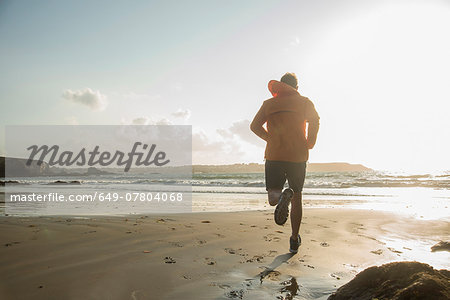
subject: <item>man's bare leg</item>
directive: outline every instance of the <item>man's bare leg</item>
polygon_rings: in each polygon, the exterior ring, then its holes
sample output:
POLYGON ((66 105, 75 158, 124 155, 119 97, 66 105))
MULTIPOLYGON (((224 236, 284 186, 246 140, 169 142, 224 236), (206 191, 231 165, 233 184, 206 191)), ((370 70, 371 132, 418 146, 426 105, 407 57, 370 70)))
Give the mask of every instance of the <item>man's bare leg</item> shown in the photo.
POLYGON ((280 196, 282 192, 282 190, 280 189, 269 189, 268 192, 268 200, 270 205, 272 206, 276 206, 278 203, 280 196))
POLYGON ((291 201, 291 222, 292 234, 291 239, 296 240, 299 233, 300 226, 302 218, 302 196, 301 192, 295 192, 293 197, 291 201))

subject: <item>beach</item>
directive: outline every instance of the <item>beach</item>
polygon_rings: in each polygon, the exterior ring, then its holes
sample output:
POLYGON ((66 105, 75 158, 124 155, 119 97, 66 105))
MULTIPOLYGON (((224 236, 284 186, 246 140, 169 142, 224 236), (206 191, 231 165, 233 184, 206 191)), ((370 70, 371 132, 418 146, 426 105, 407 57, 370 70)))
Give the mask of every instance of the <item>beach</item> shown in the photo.
POLYGON ((0 85, 0 300, 161 300, 238 299, 261 300, 450 300, 450 91, 449 87, 450 53, 450 0, 420 1, 157 1, 42 1, 0 1, 0 64, 3 76, 0 85))
POLYGON ((449 252, 431 252, 431 247, 440 241, 449 241, 450 226, 447 219, 422 220, 379 210, 338 208, 306 208, 301 228, 302 244, 297 255, 289 254, 290 221, 284 226, 274 225, 272 210, 191 213, 158 215, 66 217, 60 216, 27 217, 15 216, 0 216, 1 253, 0 298, 5 299, 253 299, 325 299, 338 288, 353 279, 356 274, 368 267, 394 261, 418 261, 428 263, 436 269, 449 269, 449 252))

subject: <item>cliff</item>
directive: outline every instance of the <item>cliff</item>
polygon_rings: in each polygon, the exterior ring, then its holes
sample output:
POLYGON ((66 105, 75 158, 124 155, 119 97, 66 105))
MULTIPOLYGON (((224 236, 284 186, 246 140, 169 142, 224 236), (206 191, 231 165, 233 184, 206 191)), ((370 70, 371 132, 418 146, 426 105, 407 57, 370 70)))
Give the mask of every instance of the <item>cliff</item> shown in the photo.
POLYGON ((32 161, 30 166, 26 166, 27 159, 14 158, 4 157, 0 157, 0 177, 5 177, 6 164, 8 168, 8 177, 23 177, 28 176, 26 177, 37 176, 44 176, 49 175, 50 171, 49 165, 47 163, 43 162, 40 164, 35 160, 32 161))

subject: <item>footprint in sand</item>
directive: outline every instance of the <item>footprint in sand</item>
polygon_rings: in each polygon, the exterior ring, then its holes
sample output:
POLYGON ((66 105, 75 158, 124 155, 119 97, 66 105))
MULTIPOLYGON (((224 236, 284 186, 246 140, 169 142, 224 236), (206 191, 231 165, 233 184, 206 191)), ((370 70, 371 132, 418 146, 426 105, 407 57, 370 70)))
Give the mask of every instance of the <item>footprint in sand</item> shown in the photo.
POLYGON ((212 282, 208 285, 212 286, 216 286, 222 289, 227 289, 231 288, 231 286, 226 284, 221 284, 216 282, 212 282))
POLYGON ((200 222, 202 223, 206 223, 204 224, 209 223, 210 223, 212 222, 208 220, 204 220, 202 221, 200 222))
POLYGON ((236 250, 235 250, 231 248, 227 248, 223 249, 229 254, 236 254, 236 250))
POLYGON ((168 243, 175 247, 181 247, 179 248, 183 247, 183 244, 182 244, 178 242, 170 242, 168 243))
POLYGON ((281 274, 280 272, 272 269, 267 268, 259 274, 261 284, 263 280, 279 281, 279 277, 281 274))
POLYGON ((381 255, 383 252, 383 250, 382 249, 378 249, 378 250, 369 251, 372 253, 377 255, 381 255))
POLYGON ((330 273, 330 276, 338 280, 340 280, 340 277, 337 275, 332 273, 331 275, 330 273))
POLYGON ((357 227, 353 228, 351 232, 354 233, 359 233, 361 229, 362 230, 366 230, 366 228, 362 227, 357 227))
POLYGON ((403 252, 390 247, 387 247, 387 249, 394 253, 403 253, 403 252))
POLYGON ((365 225, 358 223, 357 223, 351 222, 353 223, 349 223, 356 226, 362 227, 365 225))
POLYGON ((280 238, 273 235, 273 234, 269 234, 265 236, 263 236, 263 239, 268 242, 274 241, 275 242, 279 242, 280 240, 280 238))
POLYGON ((171 257, 165 257, 164 260, 165 263, 168 264, 172 264, 176 263, 176 260, 171 257))
POLYGON ((263 256, 259 255, 255 255, 251 258, 249 258, 245 260, 246 263, 257 262, 262 262, 264 258, 263 256))
POLYGON ((205 258, 205 263, 208 265, 216 265, 216 261, 211 258, 205 258))
POLYGON ((225 295, 227 298, 236 299, 243 299, 244 295, 245 295, 245 291, 242 289, 238 290, 233 290, 226 293, 225 295))
POLYGON ((248 254, 244 252, 242 248, 237 249, 237 250, 230 248, 224 248, 224 249, 226 253, 234 255, 235 254, 242 256, 247 256, 248 254))
POLYGON ((19 244, 21 243, 17 241, 13 241, 15 242, 9 243, 4 244, 5 247, 9 247, 13 245, 14 244, 19 244))
POLYGON ((323 247, 329 247, 330 246, 327 242, 323 242, 319 244, 323 247))
POLYGON ((380 241, 373 237, 366 235, 362 234, 358 234, 358 236, 367 238, 375 241, 379 243, 380 244, 385 245, 385 243, 380 241))
POLYGON ((176 220, 168 218, 164 219, 165 218, 161 218, 157 220, 156 219, 156 223, 164 223, 168 221, 176 221, 176 220))

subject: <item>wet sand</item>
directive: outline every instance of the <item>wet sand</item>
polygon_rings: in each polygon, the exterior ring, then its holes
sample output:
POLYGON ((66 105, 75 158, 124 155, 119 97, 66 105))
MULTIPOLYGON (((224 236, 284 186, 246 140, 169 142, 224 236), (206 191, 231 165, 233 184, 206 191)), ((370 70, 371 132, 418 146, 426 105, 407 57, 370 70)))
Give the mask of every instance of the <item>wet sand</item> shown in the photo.
POLYGON ((444 220, 417 220, 391 213, 363 210, 311 208, 305 210, 301 233, 303 241, 298 254, 294 255, 288 253, 290 229, 289 221, 284 227, 274 225, 272 211, 178 214, 161 216, 103 217, 85 219, 60 217, 25 218, 21 217, 0 217, 0 262, 2 270, 0 277, 0 299, 245 299, 292 299, 326 298, 339 287, 351 280, 359 272, 368 267, 394 261, 417 260, 429 263, 438 268, 449 268, 438 264, 449 261, 449 252, 431 252, 431 247, 440 241, 449 240, 449 222, 444 220))

